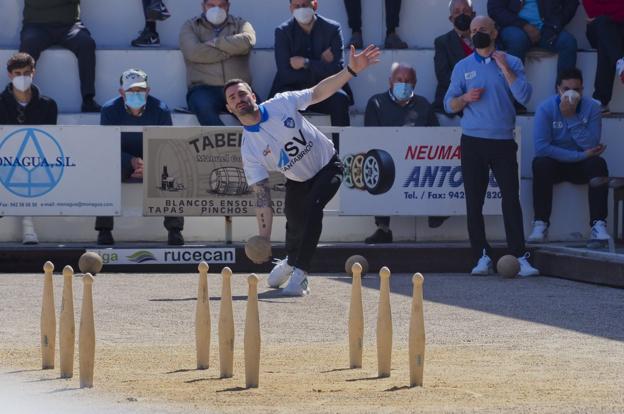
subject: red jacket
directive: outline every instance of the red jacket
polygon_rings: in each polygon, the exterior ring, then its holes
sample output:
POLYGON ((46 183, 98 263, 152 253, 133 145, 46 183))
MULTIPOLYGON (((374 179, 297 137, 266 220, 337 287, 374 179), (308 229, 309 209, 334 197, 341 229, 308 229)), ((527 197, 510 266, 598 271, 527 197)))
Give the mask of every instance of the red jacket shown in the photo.
POLYGON ((589 17, 592 18, 605 15, 610 17, 617 22, 624 22, 624 1, 620 0, 583 0, 583 5, 589 17))

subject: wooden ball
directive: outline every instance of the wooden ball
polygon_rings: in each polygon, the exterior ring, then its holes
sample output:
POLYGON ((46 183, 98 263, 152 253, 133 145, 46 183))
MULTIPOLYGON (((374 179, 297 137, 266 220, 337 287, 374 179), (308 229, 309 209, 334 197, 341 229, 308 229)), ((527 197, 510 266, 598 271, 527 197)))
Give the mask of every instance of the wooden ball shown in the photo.
POLYGON ((252 262, 257 263, 264 263, 268 261, 271 257, 272 252, 271 248, 271 244, 269 240, 263 237, 259 236, 254 236, 249 239, 245 245, 245 254, 252 262))
POLYGON ((87 252, 80 256, 78 265, 81 272, 84 273, 90 273, 94 275, 98 273, 102 270, 103 264, 102 259, 100 255, 94 252, 87 252))
POLYGON ((363 256, 359 255, 352 255, 346 260, 345 265, 345 271, 348 275, 352 276, 352 268, 353 264, 358 263, 362 266, 362 275, 364 275, 368 272, 369 266, 367 259, 363 256))
POLYGON ((505 255, 500 258, 497 263, 497 271, 502 277, 507 278, 515 278, 520 270, 520 266, 519 262, 517 258, 511 255, 505 255))

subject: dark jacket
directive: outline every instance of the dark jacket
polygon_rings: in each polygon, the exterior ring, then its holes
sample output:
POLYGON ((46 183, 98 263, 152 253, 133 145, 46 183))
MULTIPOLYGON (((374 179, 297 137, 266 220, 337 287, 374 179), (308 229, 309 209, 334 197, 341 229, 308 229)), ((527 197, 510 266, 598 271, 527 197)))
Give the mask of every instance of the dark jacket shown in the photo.
POLYGON ((80 0, 24 0, 23 23, 61 23, 72 24, 80 19, 80 0))
POLYGON ((22 108, 16 100, 12 91, 13 86, 10 82, 0 96, 0 125, 57 125, 57 115, 58 111, 56 102, 52 99, 48 97, 40 95, 38 88, 34 85, 31 86, 32 90, 32 98, 25 108, 22 108), (19 115, 22 110, 24 114, 23 118, 19 115))
MULTIPOLYGON (((310 34, 304 32, 293 17, 275 29, 275 55, 277 70, 273 83, 270 96, 282 91, 299 90, 311 87, 327 77, 333 75, 344 68, 344 63, 342 51, 343 45, 340 25, 335 21, 316 15, 317 19, 310 34), (290 60, 292 56, 300 56, 310 59, 309 69, 292 70, 290 60), (328 64, 320 58, 322 53, 330 47, 335 59, 328 64)), ((342 89, 348 94, 352 101, 352 91, 347 83, 342 89)))
POLYGON ((375 95, 370 98, 367 104, 364 121, 365 126, 397 127, 410 126, 418 127, 439 126, 439 123, 431 105, 426 98, 415 94, 407 105, 401 106, 393 99, 388 91, 385 92, 375 95))
POLYGON ((466 53, 460 42, 462 41, 454 29, 447 33, 436 38, 434 42, 435 48, 434 62, 436 78, 438 82, 436 90, 435 99, 433 105, 435 111, 441 113, 445 113, 444 108, 444 97, 450 84, 451 74, 454 67, 457 62, 466 57, 466 53))
MULTIPOLYGON (((544 25, 543 32, 557 34, 571 21, 575 14, 579 4, 578 0, 538 0, 539 12, 544 25)), ((488 0, 487 7, 489 16, 494 19, 497 25, 502 28, 509 26, 516 26, 522 28, 527 22, 519 17, 518 14, 522 8, 524 2, 521 0, 488 0)))

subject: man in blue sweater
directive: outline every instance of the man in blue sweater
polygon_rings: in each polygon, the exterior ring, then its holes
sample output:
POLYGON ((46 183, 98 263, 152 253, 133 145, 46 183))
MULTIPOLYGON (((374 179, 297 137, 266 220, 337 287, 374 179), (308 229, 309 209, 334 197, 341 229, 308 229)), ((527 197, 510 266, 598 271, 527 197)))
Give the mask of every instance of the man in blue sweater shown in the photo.
MULTIPOLYGON (((129 126, 172 126, 171 113, 167 105, 156 98, 149 95, 150 90, 147 83, 147 76, 144 71, 137 69, 129 69, 123 73, 120 79, 121 88, 119 90, 120 96, 109 101, 102 107, 100 125, 129 126)), ((141 132, 123 132, 121 138, 121 166, 122 182, 131 178, 138 179, 143 179, 143 138, 141 132)), ((181 233, 184 223, 184 217, 165 217, 164 225, 168 232, 168 245, 184 245, 184 240, 181 233)), ((96 217, 95 228, 98 232, 97 243, 101 245, 111 245, 115 242, 112 235, 113 223, 113 217, 96 217)))
MULTIPOLYGON (((560 72, 557 81, 557 94, 544 101, 536 111, 534 131, 535 155, 533 162, 533 193, 534 219, 533 230, 528 238, 528 242, 542 242, 546 240, 551 212, 553 185, 565 181, 577 184, 585 184, 596 178, 600 181, 609 174, 605 160, 600 156, 606 147, 600 143, 601 135, 601 107, 596 101, 583 96, 583 80, 581 71, 574 68, 560 72)), ((608 241, 610 237, 606 229, 606 220, 608 209, 608 187, 605 185, 589 186, 589 197, 591 239, 597 241, 608 241)))
POLYGON ((498 34, 493 20, 484 16, 476 16, 471 23, 470 30, 475 52, 457 63, 452 72, 450 85, 444 100, 445 110, 451 114, 463 111, 461 144, 462 158, 461 162, 466 202, 468 231, 473 254, 478 261, 471 273, 475 275, 485 275, 493 272, 490 247, 486 239, 482 209, 489 181, 489 172, 491 168, 502 194, 502 208, 508 247, 519 260, 520 266, 519 276, 532 276, 540 273, 528 263, 525 248, 522 212, 519 197, 519 181, 516 154, 518 146, 514 140, 515 112, 513 99, 525 105, 530 99, 532 89, 526 78, 521 60, 496 50, 495 43, 498 34))

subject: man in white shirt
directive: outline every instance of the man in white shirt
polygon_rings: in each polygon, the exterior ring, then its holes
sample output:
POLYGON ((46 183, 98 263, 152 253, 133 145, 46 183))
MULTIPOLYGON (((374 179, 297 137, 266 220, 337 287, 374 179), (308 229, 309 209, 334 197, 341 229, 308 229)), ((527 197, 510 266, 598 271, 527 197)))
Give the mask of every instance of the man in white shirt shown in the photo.
POLYGON ((279 171, 287 177, 285 204, 286 223, 286 242, 287 258, 277 261, 268 279, 268 286, 278 288, 291 278, 283 293, 289 296, 304 296, 309 294, 307 275, 322 229, 323 208, 337 192, 342 180, 342 166, 331 141, 298 112, 331 96, 358 73, 379 61, 380 50, 372 44, 357 55, 351 46, 349 63, 343 70, 325 79, 310 89, 281 93, 260 105, 256 104, 256 97, 247 83, 239 79, 230 80, 224 87, 227 109, 236 116, 244 127, 241 149, 244 169, 248 184, 252 186, 257 196, 256 213, 260 236, 270 239, 273 215, 268 177, 270 171, 279 171))

